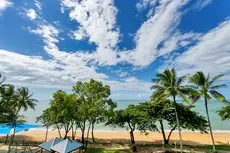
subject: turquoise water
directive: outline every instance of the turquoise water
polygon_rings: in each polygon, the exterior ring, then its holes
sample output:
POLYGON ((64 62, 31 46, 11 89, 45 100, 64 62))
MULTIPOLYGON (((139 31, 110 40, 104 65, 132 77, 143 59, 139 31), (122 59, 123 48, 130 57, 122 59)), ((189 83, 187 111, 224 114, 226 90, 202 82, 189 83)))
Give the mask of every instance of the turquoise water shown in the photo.
MULTIPOLYGON (((16 127, 16 132, 15 130, 16 133, 19 132, 27 130, 33 128, 37 128, 41 126, 30 124, 22 124, 18 123, 16 127)), ((3 134, 10 134, 11 129, 12 131, 12 126, 8 124, 0 124, 0 135, 3 134)))
MULTIPOLYGON (((213 129, 217 131, 219 130, 222 131, 230 131, 230 120, 228 121, 222 121, 216 112, 216 111, 221 109, 221 108, 225 105, 221 103, 216 101, 210 101, 208 107, 209 105, 209 111, 213 129)), ((40 101, 38 105, 37 106, 36 111, 30 110, 26 112, 23 113, 23 115, 25 115, 28 122, 29 123, 35 123, 36 119, 36 117, 40 115, 44 109, 48 107, 48 101, 40 101)), ((118 109, 126 108, 129 104, 137 104, 141 101, 139 100, 116 100, 116 101, 118 105, 118 109)), ((200 101, 196 103, 195 111, 196 111, 205 117, 206 117, 206 115, 203 101, 200 101)), ((99 125, 98 124, 97 129, 102 130, 108 129, 109 130, 116 130, 110 127, 104 127, 104 125, 99 125)))

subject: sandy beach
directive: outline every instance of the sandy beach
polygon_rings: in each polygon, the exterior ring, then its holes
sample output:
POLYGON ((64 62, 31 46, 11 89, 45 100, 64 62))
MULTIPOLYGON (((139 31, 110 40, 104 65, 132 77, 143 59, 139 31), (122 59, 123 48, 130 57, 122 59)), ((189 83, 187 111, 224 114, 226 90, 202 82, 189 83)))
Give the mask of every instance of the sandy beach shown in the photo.
MULTIPOLYGON (((193 145, 210 144, 211 144, 210 135, 208 134, 202 134, 198 132, 183 132, 182 134, 183 140, 185 144, 193 145)), ((125 131, 95 131, 95 138, 98 139, 106 140, 111 141, 109 140, 118 141, 129 141, 129 132, 125 131)), ((17 139, 28 141, 28 140, 33 141, 44 141, 45 137, 45 130, 30 130, 32 131, 27 131, 21 132, 16 135, 16 140, 19 140, 17 139)), ((148 135, 142 134, 139 132, 135 132, 135 140, 140 142, 147 142, 162 143, 162 137, 161 133, 156 132, 152 132, 148 135)), ((214 134, 216 144, 228 144, 230 141, 230 133, 223 133, 219 132, 214 134)), ((49 130, 48 135, 48 139, 55 138, 53 137, 58 137, 58 135, 57 131, 49 130)), ((173 132, 171 138, 171 143, 175 143, 175 141, 178 142, 178 132, 173 132)), ((77 139, 80 139, 80 132, 77 132, 77 139)))

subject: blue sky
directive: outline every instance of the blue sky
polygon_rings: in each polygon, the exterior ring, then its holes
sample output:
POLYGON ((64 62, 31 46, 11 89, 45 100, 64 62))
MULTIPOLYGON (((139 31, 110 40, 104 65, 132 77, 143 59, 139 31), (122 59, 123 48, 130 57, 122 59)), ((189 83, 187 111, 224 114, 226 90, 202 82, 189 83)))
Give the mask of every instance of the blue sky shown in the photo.
MULTIPOLYGON (((48 100, 53 92, 58 89, 63 89, 69 92, 76 81, 85 81, 91 78, 101 81, 111 86, 112 94, 112 98, 117 99, 148 99, 151 93, 151 80, 157 72, 169 67, 175 67, 180 75, 191 73, 202 70, 213 75, 224 73, 225 75, 224 81, 229 85, 230 75, 230 0, 134 0, 130 1, 120 0, 45 0, 0 0, 0 72, 4 74, 7 78, 7 82, 12 83, 18 86, 27 86, 39 100, 48 100)), ((225 89, 221 91, 229 98, 229 89, 225 89)))

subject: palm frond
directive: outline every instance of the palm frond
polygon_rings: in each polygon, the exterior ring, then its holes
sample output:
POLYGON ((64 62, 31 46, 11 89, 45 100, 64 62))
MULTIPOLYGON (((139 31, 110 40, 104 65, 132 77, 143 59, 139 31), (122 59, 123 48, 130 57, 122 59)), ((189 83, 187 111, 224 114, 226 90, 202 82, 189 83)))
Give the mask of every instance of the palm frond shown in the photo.
POLYGON ((179 86, 186 80, 188 75, 184 75, 184 76, 179 77, 177 82, 177 86, 179 86))
POLYGON ((228 86, 225 84, 221 84, 219 85, 215 85, 210 87, 210 89, 215 90, 222 88, 226 88, 228 86))
POLYGON ((209 91, 212 96, 213 97, 219 101, 222 102, 227 102, 226 98, 220 93, 219 92, 214 90, 211 90, 209 91))
POLYGON ((183 100, 185 102, 188 104, 189 104, 189 100, 187 96, 186 98, 186 95, 180 91, 178 91, 178 94, 183 100))
POLYGON ((196 72, 190 79, 190 82, 196 85, 197 86, 204 86, 206 81, 206 80, 205 76, 203 72, 199 71, 200 72, 196 72))
POLYGON ((217 81, 221 79, 224 75, 225 74, 220 74, 212 78, 210 82, 209 83, 210 87, 212 85, 217 81))

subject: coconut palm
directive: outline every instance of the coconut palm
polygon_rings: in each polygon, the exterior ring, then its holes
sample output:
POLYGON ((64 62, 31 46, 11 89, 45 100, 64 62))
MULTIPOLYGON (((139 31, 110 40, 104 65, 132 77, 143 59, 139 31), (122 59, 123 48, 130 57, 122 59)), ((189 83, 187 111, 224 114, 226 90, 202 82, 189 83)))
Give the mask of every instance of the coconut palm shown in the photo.
POLYGON ((187 96, 191 91, 192 89, 185 85, 183 85, 183 84, 187 77, 185 76, 177 77, 175 69, 166 69, 166 70, 160 73, 157 73, 155 78, 152 80, 154 84, 154 85, 150 88, 154 90, 152 95, 152 99, 158 101, 170 98, 172 98, 174 103, 175 108, 175 112, 177 123, 177 127, 179 131, 180 142, 181 152, 182 150, 182 139, 181 134, 180 123, 178 117, 176 101, 176 98, 177 96, 181 98, 185 101, 188 102, 188 100, 187 96))
POLYGON ((0 72, 0 87, 5 80, 6 79, 5 76, 3 76, 0 72))
MULTIPOLYGON (((12 96, 13 100, 12 100, 10 105, 13 113, 14 113, 14 116, 18 116, 20 111, 23 109, 25 111, 29 109, 27 108, 30 108, 34 110, 36 105, 37 100, 33 98, 32 99, 33 94, 30 94, 28 88, 23 87, 18 89, 17 90, 14 94, 14 96, 12 96)), ((14 140, 15 133, 17 120, 13 118, 12 119, 10 122, 13 129, 13 133, 11 137, 11 140, 9 146, 8 152, 10 152, 10 149, 12 144, 14 140)))
POLYGON ((4 87, 3 82, 4 82, 6 78, 0 73, 0 101, 1 103, 2 96, 1 96, 4 89, 4 87))
POLYGON ((2 87, 1 85, 0 96, 0 123, 4 123, 9 121, 6 118, 6 117, 10 111, 12 111, 12 109, 11 109, 9 104, 11 104, 13 101, 15 95, 14 92, 15 92, 14 87, 13 85, 3 85, 2 87))
POLYGON ((227 102, 225 97, 218 91, 218 89, 226 87, 226 85, 224 84, 218 84, 218 81, 224 76, 222 75, 218 75, 211 78, 210 75, 211 74, 206 75, 202 72, 196 72, 190 79, 190 81, 193 85, 194 83, 194 89, 197 91, 196 94, 192 95, 193 99, 195 99, 195 101, 198 101, 202 96, 204 99, 205 108, 209 126, 210 133, 213 145, 213 150, 215 153, 215 145, 214 136, 213 138, 211 123, 209 115, 208 106, 208 101, 214 98, 215 99, 221 102, 227 102))

